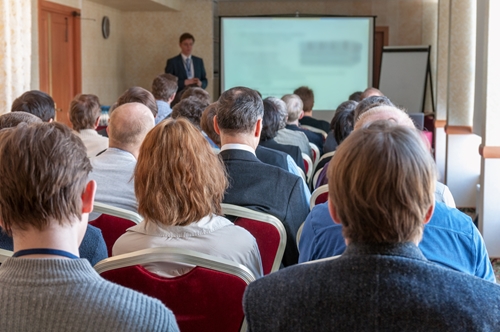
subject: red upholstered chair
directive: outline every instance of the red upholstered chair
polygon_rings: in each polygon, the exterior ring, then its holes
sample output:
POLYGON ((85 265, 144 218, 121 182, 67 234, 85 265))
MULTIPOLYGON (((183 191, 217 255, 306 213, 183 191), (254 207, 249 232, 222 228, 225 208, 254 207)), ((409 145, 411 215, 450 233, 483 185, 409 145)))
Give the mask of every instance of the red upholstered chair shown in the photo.
POLYGON ((13 252, 8 250, 0 249, 0 264, 1 264, 7 259, 13 255, 13 252))
POLYGON ((237 217, 234 223, 239 226, 244 228, 248 231, 255 237, 261 256, 264 276, 279 269, 285 248, 286 244, 286 231, 281 221, 275 217, 268 214, 252 210, 244 207, 223 203, 222 206, 222 211, 224 215, 237 217))
POLYGON ((311 148, 313 155, 312 161, 313 163, 313 172, 320 159, 320 152, 318 147, 314 144, 310 142, 309 143, 309 144, 311 148))
POLYGON ((314 166, 313 162, 309 156, 307 154, 303 153, 302 152, 302 157, 303 157, 306 174, 306 181, 308 182, 312 174, 314 166))
POLYGON ((108 250, 108 256, 112 257, 112 248, 117 239, 128 230, 127 229, 139 223, 144 219, 141 216, 134 212, 97 202, 94 202, 94 208, 93 212, 102 213, 97 219, 89 222, 89 224, 98 228, 101 230, 102 234, 108 250))
POLYGON ((197 331, 231 332, 246 331, 242 302, 243 296, 246 286, 256 279, 248 268, 228 260, 203 254, 193 251, 174 248, 151 248, 112 257, 104 260, 95 265, 95 270, 108 280, 158 299, 173 311, 180 329, 184 332, 197 331), (194 269, 182 276, 171 278, 162 277, 148 271, 140 265, 160 261, 167 261, 193 265, 194 269))
POLYGON ((311 196, 310 203, 310 207, 311 211, 312 209, 315 205, 323 203, 327 201, 328 199, 328 185, 323 185, 314 190, 311 196))

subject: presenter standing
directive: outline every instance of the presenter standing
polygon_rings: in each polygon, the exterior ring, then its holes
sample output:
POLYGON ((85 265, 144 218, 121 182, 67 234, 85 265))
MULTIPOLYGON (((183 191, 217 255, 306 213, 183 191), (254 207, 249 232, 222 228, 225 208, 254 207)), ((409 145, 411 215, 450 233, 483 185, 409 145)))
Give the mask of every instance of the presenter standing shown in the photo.
POLYGON ((185 33, 180 36, 179 45, 181 49, 181 53, 179 55, 169 59, 167 61, 165 72, 178 77, 178 92, 182 90, 186 86, 196 86, 205 89, 208 83, 203 61, 200 57, 192 56, 192 52, 194 41, 194 37, 189 33, 185 33))

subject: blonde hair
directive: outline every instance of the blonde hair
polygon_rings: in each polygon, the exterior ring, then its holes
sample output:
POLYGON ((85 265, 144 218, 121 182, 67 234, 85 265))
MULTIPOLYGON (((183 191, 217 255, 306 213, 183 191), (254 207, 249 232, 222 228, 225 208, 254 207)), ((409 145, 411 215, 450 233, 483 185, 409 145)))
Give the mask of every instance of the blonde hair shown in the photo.
POLYGON ((329 198, 343 227, 344 237, 354 243, 402 243, 420 239, 426 214, 433 203, 436 178, 435 164, 429 152, 426 148, 416 129, 397 125, 389 120, 377 121, 366 127, 353 131, 338 148, 328 168, 329 188, 329 198))
POLYGON ((221 161, 212 151, 208 143, 199 131, 185 118, 164 120, 154 127, 147 135, 141 147, 135 171, 135 192, 138 203, 138 212, 144 217, 146 222, 152 222, 169 226, 174 225, 185 226, 198 221, 207 215, 216 214, 221 214, 221 203, 228 183, 226 178, 225 169, 221 161))

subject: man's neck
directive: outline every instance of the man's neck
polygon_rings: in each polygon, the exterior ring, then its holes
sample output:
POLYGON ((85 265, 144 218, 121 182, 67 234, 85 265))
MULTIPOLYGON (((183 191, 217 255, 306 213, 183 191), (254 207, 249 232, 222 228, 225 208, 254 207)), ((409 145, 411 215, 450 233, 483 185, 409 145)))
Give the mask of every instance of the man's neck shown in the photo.
POLYGON ((223 146, 227 144, 241 144, 249 146, 254 150, 257 148, 258 143, 253 136, 249 135, 221 135, 221 146, 223 146))
POLYGON ((311 110, 309 111, 304 111, 304 116, 312 117, 312 115, 313 111, 311 110))
POLYGON ((140 147, 141 146, 120 144, 114 141, 110 138, 109 143, 109 148, 114 148, 118 149, 131 153, 137 161, 138 158, 140 147))
POLYGON ((299 126, 299 120, 298 119, 292 122, 288 122, 287 125, 292 125, 299 126))

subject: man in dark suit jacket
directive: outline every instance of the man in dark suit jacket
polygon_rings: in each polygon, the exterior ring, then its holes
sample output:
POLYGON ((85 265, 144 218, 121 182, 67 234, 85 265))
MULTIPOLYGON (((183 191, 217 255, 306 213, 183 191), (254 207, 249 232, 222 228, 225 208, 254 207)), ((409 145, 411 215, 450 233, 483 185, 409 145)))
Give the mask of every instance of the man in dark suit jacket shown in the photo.
POLYGON ((237 87, 226 91, 220 96, 214 122, 214 129, 220 136, 222 145, 220 154, 226 167, 230 183, 224 197, 224 203, 234 204, 273 215, 283 222, 287 233, 287 242, 282 263, 286 266, 296 264, 298 260, 298 253, 296 241, 296 236, 298 229, 307 216, 309 209, 309 205, 304 195, 303 179, 277 167, 265 164, 257 159, 255 155, 255 150, 258 145, 262 126, 263 106, 260 96, 252 89, 241 87, 237 87))
POLYGON ((178 92, 182 90, 186 86, 197 86, 205 89, 208 83, 203 61, 201 58, 191 55, 194 42, 194 38, 190 33, 185 33, 180 36, 180 40, 179 44, 181 49, 181 54, 167 60, 165 72, 178 77, 178 92))
POLYGON ((314 96, 313 90, 306 86, 302 86, 293 91, 293 93, 301 98, 303 103, 303 107, 304 115, 299 121, 301 125, 310 126, 321 130, 328 134, 330 128, 330 124, 326 121, 313 118, 314 96))
POLYGON ((423 227, 432 216, 434 205, 435 164, 426 146, 415 129, 401 126, 386 120, 377 122, 353 132, 338 148, 329 169, 329 210, 334 220, 341 223, 347 244, 346 252, 338 258, 291 267, 269 275, 251 283, 246 290, 243 302, 249 329, 254 332, 268 331, 496 331, 500 325, 500 308, 497 304, 500 298, 500 287, 490 282, 440 266, 427 260, 417 246, 422 237, 423 227))

